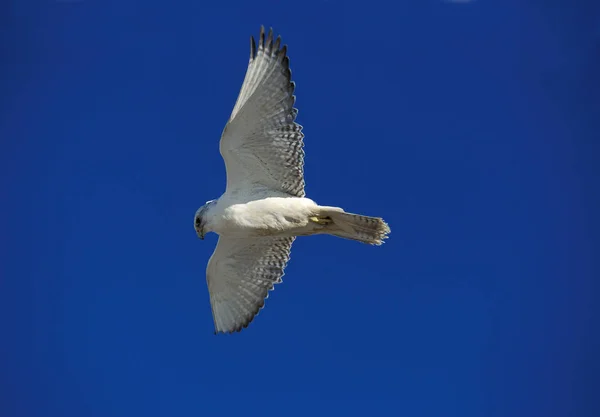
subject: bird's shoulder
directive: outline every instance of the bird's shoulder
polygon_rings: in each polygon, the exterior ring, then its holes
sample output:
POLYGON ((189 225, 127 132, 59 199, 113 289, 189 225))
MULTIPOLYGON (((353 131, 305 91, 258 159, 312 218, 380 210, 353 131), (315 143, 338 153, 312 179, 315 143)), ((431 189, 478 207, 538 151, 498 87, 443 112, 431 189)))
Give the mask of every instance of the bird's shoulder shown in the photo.
POLYGON ((219 199, 219 204, 224 205, 242 204, 274 197, 291 197, 291 195, 265 186, 261 184, 242 184, 238 186, 229 188, 225 192, 219 199))

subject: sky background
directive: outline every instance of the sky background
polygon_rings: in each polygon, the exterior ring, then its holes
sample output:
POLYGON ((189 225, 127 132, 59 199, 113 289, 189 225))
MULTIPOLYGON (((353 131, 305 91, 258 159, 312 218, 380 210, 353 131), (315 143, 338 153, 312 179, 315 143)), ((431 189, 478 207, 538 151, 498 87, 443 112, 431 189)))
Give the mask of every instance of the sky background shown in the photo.
POLYGON ((598 305, 600 210, 600 5, 597 1, 517 0, 437 1, 191 1, 10 1, 0 5, 0 417, 261 416, 338 415, 342 416, 477 417, 541 416, 598 417, 600 379, 598 305), (199 241, 192 226, 196 208, 224 192, 225 171, 218 149, 219 138, 239 91, 249 57, 249 35, 258 35, 260 25, 272 26, 288 45, 301 123, 305 131, 307 194, 317 202, 387 219, 392 237, 380 248, 324 236, 297 239, 285 276, 251 326, 240 334, 215 336, 204 271, 218 237, 199 241))

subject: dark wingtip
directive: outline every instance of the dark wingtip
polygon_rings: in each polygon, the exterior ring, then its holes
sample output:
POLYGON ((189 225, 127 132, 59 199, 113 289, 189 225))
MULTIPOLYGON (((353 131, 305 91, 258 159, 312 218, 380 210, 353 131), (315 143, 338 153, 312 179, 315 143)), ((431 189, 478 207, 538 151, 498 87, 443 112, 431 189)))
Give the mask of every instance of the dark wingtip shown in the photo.
POLYGON ((273 44, 273 30, 274 29, 270 28, 267 38, 265 46, 266 51, 270 52, 273 44))
POLYGON ((255 57, 256 45, 255 40, 253 36, 251 36, 250 39, 250 60, 253 60, 255 57))
MULTIPOLYGON (((290 63, 289 58, 288 56, 284 56, 283 61, 282 59, 282 64, 285 70, 289 71, 289 65, 290 63)), ((291 73, 290 74, 291 76, 291 73)))
POLYGON ((278 57, 279 60, 283 61, 287 55, 287 45, 284 44, 283 47, 282 47, 278 57))
POLYGON ((264 25, 261 25, 259 39, 259 49, 261 49, 264 47, 265 33, 264 25))
POLYGON ((274 45, 274 49, 275 53, 279 53, 279 51, 281 40, 281 36, 278 36, 276 40, 274 45))

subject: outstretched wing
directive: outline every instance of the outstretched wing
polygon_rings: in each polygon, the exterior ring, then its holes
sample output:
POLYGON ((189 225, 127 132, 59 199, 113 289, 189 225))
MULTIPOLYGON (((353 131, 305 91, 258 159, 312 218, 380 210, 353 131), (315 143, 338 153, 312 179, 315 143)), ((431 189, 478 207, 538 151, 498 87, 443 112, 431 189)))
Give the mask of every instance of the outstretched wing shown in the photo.
POLYGON ((215 328, 215 333, 228 333, 240 330, 248 325, 263 306, 269 291, 273 289, 274 284, 280 283, 284 273, 284 269, 289 259, 294 237, 228 238, 220 237, 216 248, 207 266, 207 281, 215 328))
POLYGON ((227 191, 260 187, 264 187, 299 197, 304 197, 304 159, 302 127, 295 122, 297 111, 294 107, 294 84, 291 80, 291 73, 285 45, 280 49, 280 36, 273 42, 273 33, 271 29, 265 41, 264 27, 261 27, 258 49, 252 36, 250 59, 244 82, 230 118, 223 132, 220 143, 220 150, 226 166, 227 176, 227 191))

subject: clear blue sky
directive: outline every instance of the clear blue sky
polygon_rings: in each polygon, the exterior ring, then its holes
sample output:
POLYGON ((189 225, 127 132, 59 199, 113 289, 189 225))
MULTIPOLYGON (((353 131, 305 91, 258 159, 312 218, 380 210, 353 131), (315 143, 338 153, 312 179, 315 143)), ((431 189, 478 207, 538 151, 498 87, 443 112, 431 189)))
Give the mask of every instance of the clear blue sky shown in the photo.
POLYGON ((0 12, 0 417, 254 416, 429 416, 433 417, 598 416, 599 359, 598 310, 599 245, 600 11, 599 2, 476 0, 472 2, 410 1, 201 2, 195 1, 5 1, 0 12), (248 60, 250 34, 258 35, 260 25, 272 26, 288 45, 301 123, 305 128, 307 193, 319 203, 386 218, 392 229, 391 239, 381 248, 324 236, 297 239, 285 277, 250 327, 238 335, 214 336, 204 269, 216 242, 215 234, 200 242, 192 228, 195 209, 224 190, 225 174, 217 143, 241 85, 248 60))

